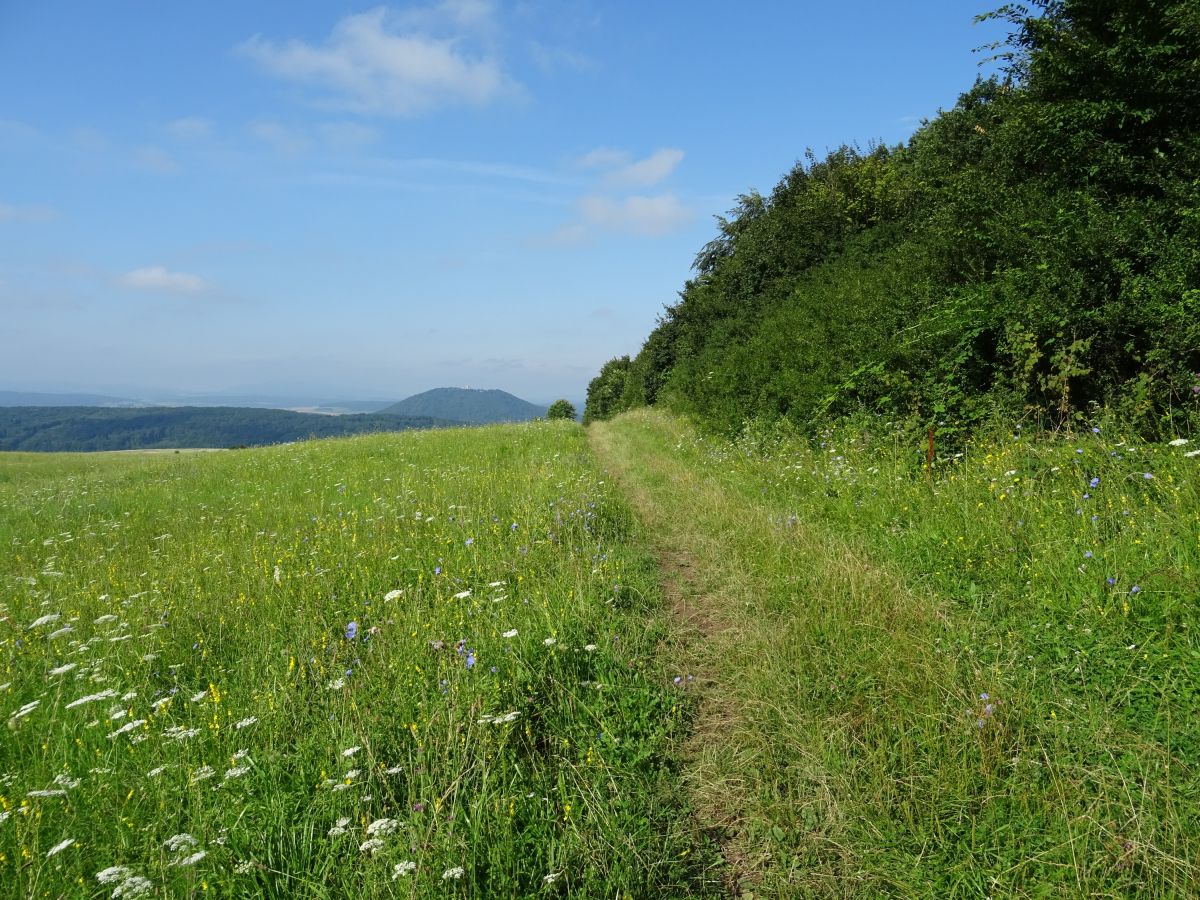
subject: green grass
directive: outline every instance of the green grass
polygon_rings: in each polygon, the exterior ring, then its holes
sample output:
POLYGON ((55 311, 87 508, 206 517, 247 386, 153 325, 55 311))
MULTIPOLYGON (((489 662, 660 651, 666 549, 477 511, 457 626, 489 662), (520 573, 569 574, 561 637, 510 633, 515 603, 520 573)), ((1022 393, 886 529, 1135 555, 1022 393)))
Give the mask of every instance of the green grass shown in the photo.
POLYGON ((700 799, 698 808, 737 869, 744 891, 769 896, 1193 896, 1200 892, 1200 651, 1196 631, 1200 552, 1199 459, 1183 455, 1193 446, 1154 446, 1102 432, 1028 439, 1005 433, 938 464, 930 482, 923 476, 919 453, 882 425, 828 434, 819 442, 759 434, 735 443, 701 437, 678 420, 647 410, 592 427, 597 453, 622 479, 663 550, 692 559, 687 601, 712 619, 704 633, 681 641, 677 652, 707 685, 705 705, 717 722, 684 773, 700 799))
POLYGON ((143 878, 153 895, 360 897, 488 896, 680 896, 707 893, 713 857, 692 830, 672 753, 689 711, 654 656, 665 631, 654 568, 628 509, 591 462, 581 428, 541 424, 316 442, 221 454, 0 456, 0 715, 8 722, 0 743, 0 883, 11 896, 131 896, 143 878))

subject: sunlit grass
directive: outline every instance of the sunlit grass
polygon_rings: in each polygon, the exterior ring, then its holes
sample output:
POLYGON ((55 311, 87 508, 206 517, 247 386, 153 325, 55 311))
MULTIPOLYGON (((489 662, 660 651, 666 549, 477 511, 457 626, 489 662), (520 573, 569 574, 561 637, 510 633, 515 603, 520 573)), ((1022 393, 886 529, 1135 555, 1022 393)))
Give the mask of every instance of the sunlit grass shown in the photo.
POLYGON ((638 544, 630 514, 590 461, 577 425, 538 425, 357 438, 205 455, 0 457, 0 714, 8 724, 0 744, 0 883, 15 896, 180 896, 198 890, 225 896, 641 896, 702 891, 708 858, 690 831, 668 753, 687 711, 652 659, 664 626, 658 617, 656 572, 638 544))

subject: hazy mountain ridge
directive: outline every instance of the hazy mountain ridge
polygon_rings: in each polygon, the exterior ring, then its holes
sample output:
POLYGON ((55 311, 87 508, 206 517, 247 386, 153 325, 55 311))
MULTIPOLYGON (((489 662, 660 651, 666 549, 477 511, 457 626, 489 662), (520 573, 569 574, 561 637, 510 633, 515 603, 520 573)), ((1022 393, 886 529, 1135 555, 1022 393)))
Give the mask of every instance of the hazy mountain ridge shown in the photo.
POLYGON ((429 416, 468 424, 489 424, 494 423, 528 421, 546 414, 547 407, 534 404, 499 389, 435 388, 409 397, 379 411, 378 415, 429 416))
POLYGON ((306 439, 367 433, 453 426, 460 424, 426 416, 371 415, 361 414, 336 416, 280 410, 231 407, 150 407, 134 409, 90 407, 57 407, 16 406, 0 409, 0 451, 29 451, 50 452, 223 447, 265 445, 306 439))

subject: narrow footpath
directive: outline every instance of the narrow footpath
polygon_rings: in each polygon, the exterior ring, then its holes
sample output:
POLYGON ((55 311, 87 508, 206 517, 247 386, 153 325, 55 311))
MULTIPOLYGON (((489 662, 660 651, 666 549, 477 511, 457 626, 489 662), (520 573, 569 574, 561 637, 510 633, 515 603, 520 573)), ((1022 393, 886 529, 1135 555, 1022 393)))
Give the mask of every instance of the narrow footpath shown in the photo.
POLYGON ((927 652, 937 613, 908 594, 899 580, 871 565, 835 537, 812 530, 754 499, 744 486, 717 478, 697 458, 704 450, 684 424, 661 413, 645 410, 589 426, 590 443, 601 465, 621 487, 643 523, 662 572, 663 591, 675 624, 673 642, 662 649, 674 670, 695 678, 688 689, 698 691, 699 710, 692 737, 684 749, 684 771, 699 825, 722 848, 730 894, 737 897, 864 896, 895 889, 879 858, 871 858, 857 812, 858 766, 871 764, 868 735, 884 712, 889 692, 933 693, 933 683, 945 675, 927 652))

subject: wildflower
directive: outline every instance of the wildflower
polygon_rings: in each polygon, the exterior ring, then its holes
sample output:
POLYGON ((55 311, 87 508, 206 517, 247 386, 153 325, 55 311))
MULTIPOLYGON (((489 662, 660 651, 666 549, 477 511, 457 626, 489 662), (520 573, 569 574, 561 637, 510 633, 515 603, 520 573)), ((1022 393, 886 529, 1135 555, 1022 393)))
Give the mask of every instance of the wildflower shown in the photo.
POLYGON ((442 880, 461 879, 465 873, 465 868, 461 867, 454 867, 446 870, 442 876, 442 880))
POLYGON ((150 892, 153 888, 153 883, 144 877, 137 875, 130 875, 113 891, 112 898, 133 898, 140 897, 150 892))
POLYGON ((241 730, 246 728, 256 723, 259 719, 255 716, 251 716, 235 722, 234 729, 241 730))
POLYGON ((466 659, 465 664, 467 669, 469 670, 473 668, 476 662, 476 659, 473 650, 468 650, 466 659))
POLYGON ((127 867, 119 866, 112 866, 95 873, 96 880, 103 884, 109 884, 126 879, 132 873, 127 867))
POLYGON ((246 775, 251 769, 247 766, 240 766, 227 769, 222 779, 226 781, 246 775))
POLYGON ((397 864, 393 868, 392 880, 396 880, 401 877, 406 876, 414 872, 417 867, 414 861, 407 860, 397 864))
POLYGON ((464 599, 470 597, 472 592, 469 589, 464 591, 460 592, 453 595, 454 599, 464 599))
POLYGON ((234 868, 234 873, 240 875, 248 874, 255 868, 256 864, 253 860, 246 860, 238 863, 234 868))
POLYGON ((353 756, 362 749, 361 746, 353 746, 342 751, 341 756, 344 758, 348 758, 353 756))
POLYGON ((52 857, 76 843, 74 838, 67 838, 50 849, 46 854, 46 858, 52 857))
POLYGON ((188 833, 179 833, 166 840, 163 845, 169 852, 177 852, 190 849, 198 845, 198 840, 193 836, 188 833))
POLYGON ((346 833, 346 826, 350 823, 350 819, 346 817, 343 817, 338 819, 335 825, 329 829, 327 833, 329 837, 334 837, 342 835, 346 833))
POLYGON ((586 644, 583 649, 587 652, 594 652, 597 648, 597 644, 586 644))
POLYGON ((1114 586, 1115 584, 1115 578, 1110 576, 1110 577, 1106 578, 1106 583, 1110 586, 1114 586))
POLYGON ((207 851, 201 850, 186 857, 174 860, 168 865, 181 867, 192 865, 204 859, 207 855, 207 851))
POLYGON ((385 774, 391 775, 395 775, 403 773, 403 767, 399 766, 393 766, 385 769, 385 774))
POLYGON ((1083 553, 1084 559, 1089 559, 1093 558, 1093 551, 1088 550, 1083 553))
POLYGON ((1093 489, 1099 486, 1100 482, 1100 476, 1093 476, 1089 481, 1089 487, 1093 489))
POLYGON ((361 852, 372 854, 384 847, 384 842, 378 838, 370 838, 361 844, 359 848, 361 852))
POLYGON ((508 631, 502 633, 502 637, 509 639, 513 638, 518 636, 518 630, 514 628, 508 631))
POLYGON ((77 668, 77 663, 71 662, 73 663, 68 663, 50 670, 49 675, 59 675, 64 674, 76 668, 77 668))
POLYGON ((1185 438, 1176 438, 1169 442, 1169 446, 1175 446, 1173 447, 1183 446, 1190 442, 1185 438))
POLYGON ((133 730, 145 724, 146 720, 142 719, 135 719, 137 720, 132 720, 122 727, 107 735, 108 739, 114 739, 120 735, 133 730))
POLYGON ((543 882, 548 885, 556 882, 562 873, 558 872, 559 873, 552 873, 548 874, 543 877, 543 882))
POLYGON ((1135 584, 1130 589, 1130 594, 1135 594, 1140 592, 1141 590, 1140 586, 1135 584))
POLYGON ((54 613, 52 614, 45 615, 32 622, 28 627, 28 629, 36 628, 56 621, 61 618, 61 613, 54 613))
POLYGON ((553 637, 548 637, 544 639, 543 644, 548 647, 552 646, 556 643, 556 639, 553 637))
POLYGON ((1195 457, 1200 456, 1200 449, 1191 451, 1184 454, 1184 458, 1191 458, 1195 457))
POLYGON ((392 833, 398 828, 399 824, 395 819, 387 818, 380 818, 370 823, 367 827, 367 834, 372 836, 381 835, 387 835, 392 833))
POLYGON ((353 640, 356 638, 358 630, 358 624, 354 621, 350 621, 345 628, 345 636, 347 640, 353 640))
POLYGON ((1143 479, 1146 480, 1152 480, 1154 477, 1152 473, 1146 472, 1144 473, 1143 474, 1143 479))
POLYGON ((212 777, 216 774, 214 769, 211 766, 203 765, 193 773, 191 781, 194 784, 212 777))

